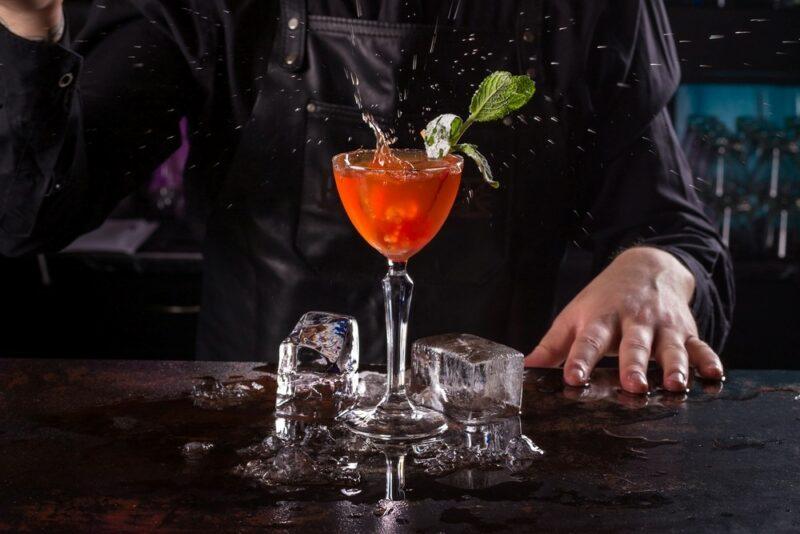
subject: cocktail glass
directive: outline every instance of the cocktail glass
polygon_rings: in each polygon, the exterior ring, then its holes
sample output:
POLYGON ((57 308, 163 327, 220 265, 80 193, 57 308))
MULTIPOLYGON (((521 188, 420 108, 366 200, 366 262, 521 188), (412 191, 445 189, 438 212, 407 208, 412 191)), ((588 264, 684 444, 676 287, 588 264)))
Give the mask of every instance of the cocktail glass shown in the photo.
POLYGON ((379 163, 374 160, 375 150, 358 150, 333 157, 333 172, 340 197, 351 222, 366 241, 387 258, 389 269, 383 281, 387 335, 387 390, 379 404, 373 408, 351 410, 343 415, 343 420, 353 432, 384 441, 406 441, 425 438, 446 430, 446 419, 441 413, 413 404, 406 395, 405 378, 407 351, 407 331, 413 287, 413 283, 406 270, 408 260, 432 240, 444 223, 452 207, 458 191, 464 162, 460 156, 450 155, 438 160, 429 160, 423 150, 394 150, 379 163))

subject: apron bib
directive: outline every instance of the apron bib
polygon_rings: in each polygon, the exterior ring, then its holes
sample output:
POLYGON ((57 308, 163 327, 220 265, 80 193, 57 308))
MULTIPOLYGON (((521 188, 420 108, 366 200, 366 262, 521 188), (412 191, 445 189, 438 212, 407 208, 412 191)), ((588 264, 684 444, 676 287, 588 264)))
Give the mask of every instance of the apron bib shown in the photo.
MULTIPOLYGON (((449 2, 444 2, 438 21, 432 24, 400 23, 331 17, 323 13, 308 13, 305 0, 280 1, 279 33, 261 46, 270 53, 266 72, 258 82, 258 95, 227 180, 208 225, 203 313, 198 336, 200 357, 237 360, 276 360, 278 345, 305 311, 318 310, 355 315, 362 333, 362 362, 381 362, 385 357, 385 330, 380 282, 386 271, 386 260, 357 234, 341 205, 332 175, 331 158, 341 152, 375 147, 374 135, 363 122, 356 100, 398 138, 397 147, 423 147, 419 132, 432 117, 446 111, 465 115, 477 84, 492 70, 539 73, 541 2, 519 1, 521 16, 504 28, 485 30, 464 26, 448 18, 449 2)), ((507 121, 475 125, 465 137, 488 157, 502 185, 498 191, 485 186, 473 162, 466 160, 461 188, 452 212, 436 239, 409 261, 409 273, 416 283, 410 327, 410 339, 452 331, 468 332, 517 345, 530 342, 531 327, 514 320, 524 314, 527 325, 550 313, 548 295, 524 286, 528 278, 552 288, 553 258, 560 259, 552 211, 562 207, 565 188, 553 178, 565 164, 564 108, 538 94, 530 105, 507 121)), ((535 74, 540 93, 547 81, 535 74)))

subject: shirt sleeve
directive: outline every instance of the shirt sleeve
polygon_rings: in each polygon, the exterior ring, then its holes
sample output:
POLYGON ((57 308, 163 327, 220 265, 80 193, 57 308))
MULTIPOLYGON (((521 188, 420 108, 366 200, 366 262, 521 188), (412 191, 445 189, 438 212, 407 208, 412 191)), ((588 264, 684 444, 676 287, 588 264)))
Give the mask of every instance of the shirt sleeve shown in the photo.
MULTIPOLYGON (((2 236, 17 237, 29 234, 45 196, 52 192, 58 156, 67 137, 56 132, 67 132, 69 120, 73 114, 75 82, 81 67, 81 57, 73 52, 66 45, 26 40, 13 34, 0 25, 0 231, 2 236)), ((68 43, 68 36, 63 42, 68 43)))
POLYGON ((72 42, 68 35, 59 43, 26 41, 0 26, 0 255, 19 255, 35 251, 58 250, 105 219, 118 202, 149 177, 154 169, 179 145, 179 122, 191 101, 191 78, 187 64, 170 36, 154 27, 128 2, 112 2, 103 9, 94 9, 85 31, 72 42))
POLYGON ((621 251, 634 246, 652 246, 672 253, 695 276, 696 288, 691 307, 702 339, 720 351, 730 328, 734 302, 733 272, 729 253, 706 215, 692 185, 692 175, 673 128, 667 106, 679 84, 680 68, 663 2, 646 0, 613 3, 613 7, 599 21, 590 61, 593 66, 590 74, 594 112, 592 169, 587 201, 589 237, 596 259, 596 270, 602 269, 621 251))

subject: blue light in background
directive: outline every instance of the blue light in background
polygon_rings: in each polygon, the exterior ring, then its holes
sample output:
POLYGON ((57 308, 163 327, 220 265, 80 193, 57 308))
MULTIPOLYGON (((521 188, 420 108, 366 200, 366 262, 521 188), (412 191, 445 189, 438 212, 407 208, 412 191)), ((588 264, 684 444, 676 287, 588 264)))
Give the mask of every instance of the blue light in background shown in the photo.
POLYGON ((686 131, 688 117, 693 114, 714 116, 724 123, 731 131, 735 131, 736 119, 742 116, 747 116, 766 119, 778 126, 783 126, 786 117, 800 116, 800 87, 792 86, 749 84, 745 85, 731 84, 687 84, 680 87, 675 99, 675 126, 680 139, 686 131))

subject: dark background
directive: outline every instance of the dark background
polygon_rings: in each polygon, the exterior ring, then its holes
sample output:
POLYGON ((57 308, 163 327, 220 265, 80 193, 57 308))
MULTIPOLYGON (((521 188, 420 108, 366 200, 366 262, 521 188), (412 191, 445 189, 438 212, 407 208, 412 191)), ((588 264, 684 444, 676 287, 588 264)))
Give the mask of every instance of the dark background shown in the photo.
MULTIPOLYGON (((0 357, 193 359, 196 321, 200 303, 201 262, 200 245, 202 232, 186 213, 162 202, 180 192, 150 187, 127 199, 114 216, 121 218, 145 218, 160 223, 155 233, 133 256, 110 254, 58 254, 13 260, 0 258, 0 357)), ((668 2, 683 69, 684 101, 693 100, 692 92, 718 89, 717 105, 733 87, 764 86, 795 90, 797 97, 796 115, 800 112, 800 9, 793 0, 687 1, 668 2), (747 28, 746 38, 731 38, 740 32, 747 28)), ((800 319, 796 307, 800 300, 800 255, 795 247, 783 259, 770 254, 736 254, 737 306, 733 331, 723 357, 729 368, 800 368, 800 319)), ((588 261, 584 252, 571 248, 565 257, 558 299, 561 306, 586 282, 588 261)), ((65 2, 73 33, 89 9, 90 1, 65 2)), ((686 122, 685 109, 677 100, 673 107, 677 124, 686 122)), ((704 109, 692 109, 691 113, 703 113, 704 109)))

